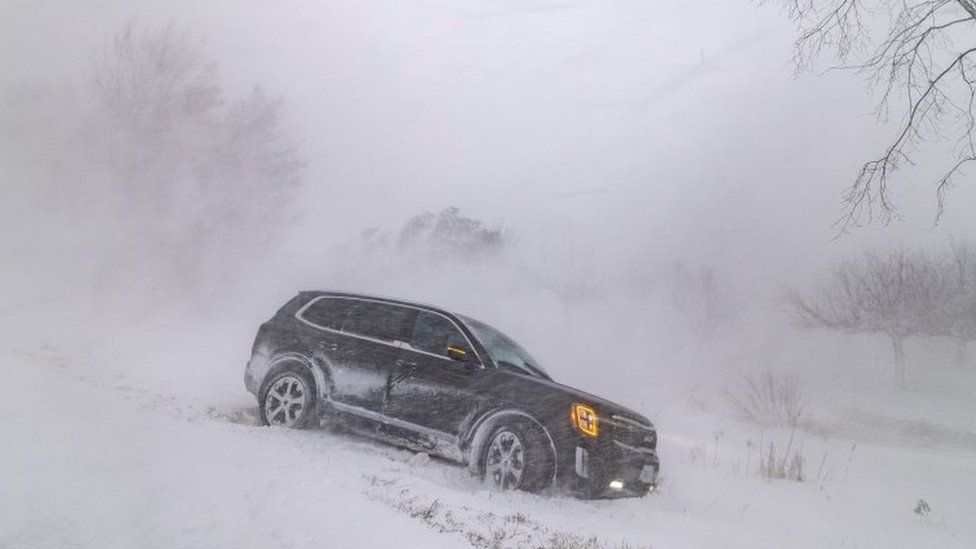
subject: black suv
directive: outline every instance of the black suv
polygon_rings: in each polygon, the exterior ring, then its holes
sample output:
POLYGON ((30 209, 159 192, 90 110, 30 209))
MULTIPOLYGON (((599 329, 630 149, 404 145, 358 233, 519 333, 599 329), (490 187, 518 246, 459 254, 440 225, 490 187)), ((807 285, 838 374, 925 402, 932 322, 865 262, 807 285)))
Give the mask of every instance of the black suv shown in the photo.
POLYGON ((655 428, 646 418, 621 406, 555 382, 521 346, 495 328, 479 321, 429 306, 369 296, 317 291, 299 293, 259 328, 245 374, 246 387, 257 399, 264 424, 302 428, 330 421, 395 444, 462 462, 498 488, 538 491, 555 484, 583 497, 640 496, 655 488, 659 466, 655 428))

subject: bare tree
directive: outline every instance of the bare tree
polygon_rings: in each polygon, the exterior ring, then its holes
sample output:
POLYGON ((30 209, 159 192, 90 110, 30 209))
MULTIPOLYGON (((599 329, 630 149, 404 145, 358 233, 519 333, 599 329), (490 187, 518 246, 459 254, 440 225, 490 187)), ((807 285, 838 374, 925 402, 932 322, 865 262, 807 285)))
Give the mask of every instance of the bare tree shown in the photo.
POLYGON ((793 291, 788 293, 788 300, 799 326, 813 328, 823 328, 850 333, 883 333, 889 337, 894 354, 897 379, 905 385, 905 366, 904 343, 906 338, 919 335, 930 335, 939 330, 939 324, 942 319, 941 298, 944 293, 937 267, 932 261, 920 254, 899 249, 883 254, 866 254, 863 259, 841 262, 814 298, 805 298, 793 291))
POLYGON ((206 62, 201 52, 200 45, 184 33, 177 32, 171 24, 157 29, 139 27, 131 21, 114 35, 109 47, 99 54, 93 75, 93 97, 98 107, 105 109, 105 119, 118 128, 133 132, 152 133, 164 131, 185 116, 192 117, 211 112, 220 102, 220 90, 216 83, 215 64, 206 62))
POLYGON ((155 274, 207 291, 207 284, 240 267, 239 263, 261 255, 270 238, 279 228, 304 166, 283 126, 282 101, 257 88, 240 99, 227 102, 218 83, 216 65, 205 58, 199 42, 169 26, 156 29, 140 27, 132 23, 118 32, 96 61, 90 88, 93 107, 86 136, 108 169, 113 195, 123 197, 118 217, 140 241, 131 243, 152 253, 143 255, 155 274))
POLYGON ((955 144, 935 184, 938 208, 937 221, 944 211, 947 191, 976 159, 976 144, 973 137, 976 119, 976 0, 781 0, 789 16, 799 27, 794 56, 798 70, 808 70, 825 50, 831 51, 840 61, 840 68, 854 70, 866 76, 870 86, 880 92, 876 113, 883 121, 893 116, 900 121, 895 134, 878 155, 864 163, 844 197, 845 207, 837 226, 844 231, 876 216, 886 223, 899 215, 888 193, 892 176, 903 164, 910 163, 920 143, 926 139, 947 138, 955 144))

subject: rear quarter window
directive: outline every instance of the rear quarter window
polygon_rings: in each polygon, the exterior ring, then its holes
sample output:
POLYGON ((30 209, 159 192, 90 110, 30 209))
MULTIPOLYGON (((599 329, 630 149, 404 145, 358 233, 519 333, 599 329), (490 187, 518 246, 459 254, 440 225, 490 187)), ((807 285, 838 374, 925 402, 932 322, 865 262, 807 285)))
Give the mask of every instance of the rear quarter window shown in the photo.
POLYGON ((359 302, 355 300, 344 298, 322 297, 316 298, 300 312, 299 318, 318 327, 336 330, 340 330, 346 318, 359 302))

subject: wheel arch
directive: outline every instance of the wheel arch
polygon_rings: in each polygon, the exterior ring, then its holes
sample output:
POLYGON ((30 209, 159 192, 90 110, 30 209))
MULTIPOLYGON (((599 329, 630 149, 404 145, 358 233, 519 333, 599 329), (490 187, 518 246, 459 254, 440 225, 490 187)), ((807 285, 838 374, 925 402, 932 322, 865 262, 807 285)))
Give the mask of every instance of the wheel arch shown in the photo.
POLYGON ((495 409, 484 414, 474 423, 465 438, 467 445, 467 456, 468 466, 475 474, 480 474, 483 466, 482 462, 482 455, 491 433, 496 427, 513 418, 528 420, 542 431, 548 441, 552 455, 553 463, 551 483, 555 485, 558 466, 558 454, 555 442, 552 435, 543 423, 533 415, 519 408, 506 407, 495 409))
POLYGON ((317 399, 329 399, 328 387, 330 387, 331 373, 324 367, 317 366, 314 360, 304 354, 297 352, 285 352, 274 355, 269 362, 269 368, 262 381, 262 385, 279 371, 289 365, 297 364, 308 370, 312 376, 316 386, 316 393, 317 399))

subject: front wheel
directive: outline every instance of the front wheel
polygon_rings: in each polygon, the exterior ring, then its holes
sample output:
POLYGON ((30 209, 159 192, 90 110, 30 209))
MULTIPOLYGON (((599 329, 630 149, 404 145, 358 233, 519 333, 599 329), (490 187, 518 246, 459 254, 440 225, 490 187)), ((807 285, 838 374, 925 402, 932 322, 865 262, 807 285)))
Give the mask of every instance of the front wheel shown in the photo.
POLYGON ((554 459, 548 437, 541 429, 526 422, 519 421, 497 428, 492 434, 487 444, 483 458, 484 481, 498 490, 520 490, 537 493, 551 483, 554 459))
POLYGON ((305 428, 311 426, 315 417, 316 400, 314 382, 309 374, 299 367, 289 366, 269 379, 264 385, 259 402, 262 422, 266 425, 296 428, 305 428))

